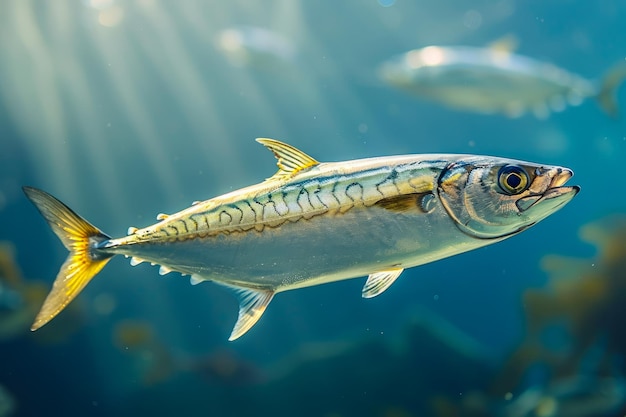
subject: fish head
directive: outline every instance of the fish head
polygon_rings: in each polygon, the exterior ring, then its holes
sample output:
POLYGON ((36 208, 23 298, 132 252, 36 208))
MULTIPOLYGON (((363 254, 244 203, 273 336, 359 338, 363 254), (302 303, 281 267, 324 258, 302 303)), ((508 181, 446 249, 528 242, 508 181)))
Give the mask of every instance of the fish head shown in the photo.
POLYGON ((563 185, 573 176, 572 170, 562 167, 544 165, 502 158, 469 156, 460 158, 449 164, 442 172, 438 181, 438 191, 441 202, 460 230, 472 237, 483 239, 500 239, 519 233, 560 209, 566 204, 580 191, 580 187, 563 185))

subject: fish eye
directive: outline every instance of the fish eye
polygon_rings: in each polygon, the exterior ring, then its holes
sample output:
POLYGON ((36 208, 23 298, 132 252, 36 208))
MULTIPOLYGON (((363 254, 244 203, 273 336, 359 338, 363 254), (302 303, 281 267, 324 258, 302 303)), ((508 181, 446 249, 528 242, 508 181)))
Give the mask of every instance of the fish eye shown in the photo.
POLYGON ((513 195, 518 194, 526 190, 529 185, 529 177, 526 171, 521 167, 517 165, 505 165, 498 171, 498 183, 500 187, 506 194, 513 195))

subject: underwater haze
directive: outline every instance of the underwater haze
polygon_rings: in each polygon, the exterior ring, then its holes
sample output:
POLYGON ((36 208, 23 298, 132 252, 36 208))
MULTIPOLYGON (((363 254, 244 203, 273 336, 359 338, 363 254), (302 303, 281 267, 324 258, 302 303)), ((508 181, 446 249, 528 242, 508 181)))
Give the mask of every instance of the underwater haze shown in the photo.
MULTIPOLYGON (((123 0, 4 0, 0 18, 0 417, 19 416, 227 416, 414 417, 623 416, 626 412, 626 331, 621 327, 626 301, 626 189, 623 182, 626 159, 626 88, 620 88, 626 60, 626 2, 611 0, 605 2, 490 0, 205 1, 123 0), (276 173, 276 159, 253 139, 261 137, 281 140, 324 162, 403 154, 444 153, 490 155, 571 168, 581 191, 566 207, 526 231, 503 242, 407 270, 384 294, 370 300, 360 297, 365 277, 279 293, 256 325, 240 339, 228 341, 239 307, 232 290, 208 282, 193 286, 177 272, 163 276, 149 262, 133 267, 122 257, 114 259, 73 302, 50 323, 34 333, 29 328, 68 253, 20 189, 26 185, 47 190, 113 237, 125 236, 128 228, 152 225, 158 213, 174 213, 192 204, 262 181, 276 173), (493 48, 543 64, 508 72, 503 85, 495 85, 497 73, 484 66, 454 68, 452 74, 433 71, 403 87, 380 76, 379 68, 402 54, 429 46, 493 48), (504 111, 482 111, 495 93, 507 96, 504 111), (562 69, 556 82, 542 70, 544 64, 562 69), (616 101, 620 114, 607 111, 606 97, 616 101), (589 87, 581 94, 573 79, 583 79, 589 87), (470 78, 454 78, 469 73, 473 90, 461 93, 470 78), (462 109, 451 102, 470 103, 462 109)), ((430 59, 428 69, 443 69, 440 61, 430 59)))

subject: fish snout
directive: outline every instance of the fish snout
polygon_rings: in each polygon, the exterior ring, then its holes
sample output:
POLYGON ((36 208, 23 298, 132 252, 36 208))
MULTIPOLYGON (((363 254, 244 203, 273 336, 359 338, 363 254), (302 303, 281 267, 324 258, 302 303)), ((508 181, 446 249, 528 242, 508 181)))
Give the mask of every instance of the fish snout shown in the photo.
POLYGON ((580 190, 580 186, 576 185, 568 186, 563 185, 574 175, 573 170, 563 167, 555 167, 553 175, 549 185, 543 196, 545 198, 552 198, 564 195, 569 195, 572 199, 580 190))
POLYGON ((559 167, 554 168, 555 173, 554 174, 549 188, 559 187, 566 183, 574 174, 572 170, 567 168, 559 167))
POLYGON ((547 211, 555 210, 557 208, 568 202, 580 191, 580 187, 576 185, 568 186, 563 185, 574 175, 573 170, 563 167, 553 167, 545 170, 543 176, 543 180, 536 181, 529 189, 530 193, 520 198, 516 201, 516 205, 520 213, 525 213, 530 214, 529 209, 539 206, 538 202, 546 206, 547 211), (548 206, 553 207, 548 210, 548 206))

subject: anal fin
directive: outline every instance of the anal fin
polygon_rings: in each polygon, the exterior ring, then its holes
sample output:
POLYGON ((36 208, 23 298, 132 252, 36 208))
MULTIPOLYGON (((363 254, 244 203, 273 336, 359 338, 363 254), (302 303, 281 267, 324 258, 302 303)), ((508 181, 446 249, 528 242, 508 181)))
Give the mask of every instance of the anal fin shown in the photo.
POLYGON ((190 277, 190 284, 193 285, 197 285, 205 281, 206 279, 200 275, 192 274, 190 277))
POLYGON ((236 291, 239 301, 239 312, 237 321, 228 340, 233 341, 245 334, 261 317, 274 295, 274 291, 270 290, 252 289, 226 284, 229 287, 236 291))
POLYGON ((372 298, 382 293, 393 284, 403 271, 403 268, 397 268, 370 274, 362 290, 362 298, 372 298))

